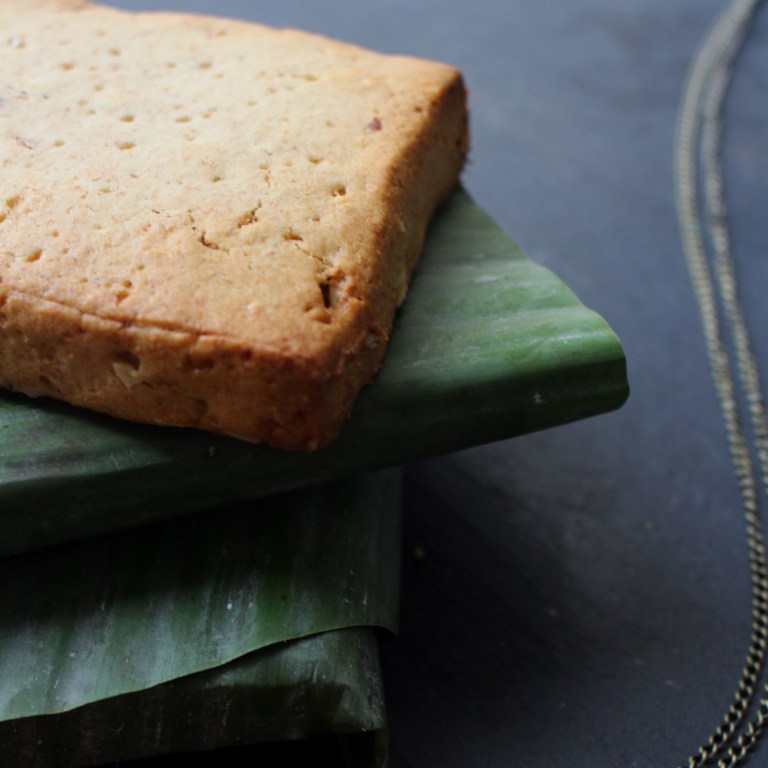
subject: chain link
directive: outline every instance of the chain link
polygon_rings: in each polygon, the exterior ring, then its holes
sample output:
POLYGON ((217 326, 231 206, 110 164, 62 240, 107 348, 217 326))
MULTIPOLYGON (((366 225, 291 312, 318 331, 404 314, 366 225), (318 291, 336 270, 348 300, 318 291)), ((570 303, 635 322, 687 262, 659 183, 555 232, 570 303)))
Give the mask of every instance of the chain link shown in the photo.
POLYGON ((765 0, 737 0, 728 7, 706 37, 690 69, 679 112, 675 151, 676 197, 681 236, 690 278, 699 308, 711 372, 726 427, 731 458, 740 489, 745 519, 752 585, 752 628, 749 650, 734 699, 725 716, 704 745, 688 758, 681 768, 696 768, 716 762, 718 768, 730 768, 744 762, 768 725, 768 685, 752 719, 745 723, 762 676, 768 643, 768 564, 764 533, 759 511, 759 489, 749 441, 741 422, 736 383, 731 368, 736 370, 741 395, 745 403, 764 492, 768 497, 768 423, 758 373, 738 295, 736 276, 731 249, 721 163, 723 105, 737 55, 746 39, 756 13, 765 0), (736 358, 732 366, 723 336, 719 306, 736 358), (705 230, 714 256, 712 267, 705 244, 705 230), (705 197, 704 218, 700 212, 700 185, 705 197))

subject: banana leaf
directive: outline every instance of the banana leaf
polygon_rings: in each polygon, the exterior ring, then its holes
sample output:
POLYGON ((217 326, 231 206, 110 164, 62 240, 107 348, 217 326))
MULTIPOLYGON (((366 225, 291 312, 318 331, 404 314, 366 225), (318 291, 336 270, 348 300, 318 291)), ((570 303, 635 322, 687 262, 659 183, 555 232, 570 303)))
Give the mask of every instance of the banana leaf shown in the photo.
POLYGON ((586 308, 556 276, 532 262, 465 193, 459 189, 435 217, 407 299, 398 316, 385 363, 374 384, 363 392, 339 440, 328 449, 310 455, 282 452, 190 430, 138 426, 83 411, 58 403, 5 394, 0 397, 0 555, 139 525, 332 478, 395 465, 424 456, 448 452, 570 422, 620 407, 628 394, 625 361, 619 341, 604 320, 586 308))
POLYGON ((263 500, 257 516, 248 505, 3 559, 0 567, 0 751, 6 764, 37 768, 83 766, 150 755, 328 734, 349 735, 357 766, 381 766, 386 761, 386 721, 378 662, 377 628, 395 631, 399 583, 400 471, 391 470, 263 500))

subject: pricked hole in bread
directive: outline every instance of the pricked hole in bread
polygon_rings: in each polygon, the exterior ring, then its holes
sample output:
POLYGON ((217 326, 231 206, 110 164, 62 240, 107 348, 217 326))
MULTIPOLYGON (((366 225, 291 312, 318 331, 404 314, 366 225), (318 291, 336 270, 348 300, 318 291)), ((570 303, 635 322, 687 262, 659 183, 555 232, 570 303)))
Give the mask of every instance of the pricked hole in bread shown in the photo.
POLYGON ((211 182, 216 183, 220 182, 223 180, 223 176, 215 175, 211 177, 211 182))
POLYGON ((332 306, 331 285, 326 281, 319 283, 320 292, 322 297, 323 305, 326 309, 330 309, 332 306))
POLYGON ((186 115, 176 118, 175 121, 177 123, 187 123, 191 122, 191 117, 187 115, 186 115))
POLYGON ((345 196, 347 192, 346 185, 340 184, 334 187, 332 191, 332 196, 335 197, 341 196, 345 196))
POLYGON ((135 355, 128 351, 122 351, 115 356, 112 366, 113 371, 122 384, 127 388, 131 388, 143 382, 138 374, 140 366, 140 359, 135 355))
POLYGON ((314 155, 309 155, 308 157, 308 161, 312 164, 316 165, 322 162, 323 162, 324 158, 320 156, 314 155))
POLYGON ((122 54, 121 53, 120 49, 112 47, 114 48, 108 48, 108 53, 113 56, 119 56, 122 54))
POLYGON ((257 207, 241 215, 237 222, 237 227, 241 228, 260 221, 256 215, 257 207))
POLYGON ((121 141, 123 142, 118 142, 117 147, 122 151, 126 151, 135 148, 135 142, 129 141, 121 141))
POLYGON ((123 287, 114 294, 117 302, 119 304, 123 301, 130 296, 130 288, 132 288, 132 282, 129 280, 125 280, 121 282, 123 287))
POLYGON ((74 69, 75 67, 75 63, 73 62, 63 62, 60 66, 61 69, 65 71, 70 71, 74 69))
POLYGON ((0 211, 0 223, 2 223, 6 220, 7 216, 5 213, 1 213, 0 211))
POLYGON ((20 201, 20 196, 16 195, 6 199, 6 205, 8 210, 12 210, 17 206, 20 201))
POLYGON ((52 146, 57 148, 60 147, 64 146, 65 143, 62 139, 58 139, 53 142, 52 146))
POLYGON ((120 120, 123 122, 127 123, 131 123, 135 120, 134 115, 130 114, 126 114, 122 116, 121 116, 120 120))
POLYGON ((42 254, 42 248, 37 248, 27 255, 25 259, 26 263, 32 263, 37 261, 41 258, 42 254))
POLYGON ((138 370, 140 368, 141 362, 139 358, 134 354, 127 350, 123 350, 115 355, 114 362, 127 366, 134 370, 138 370))
POLYGON ((199 66, 200 69, 209 69, 213 66, 213 62, 209 60, 207 60, 200 63, 199 66))
POLYGON ((303 242, 303 237, 294 231, 293 230, 289 230, 283 234, 283 239, 286 241, 298 241, 303 242))

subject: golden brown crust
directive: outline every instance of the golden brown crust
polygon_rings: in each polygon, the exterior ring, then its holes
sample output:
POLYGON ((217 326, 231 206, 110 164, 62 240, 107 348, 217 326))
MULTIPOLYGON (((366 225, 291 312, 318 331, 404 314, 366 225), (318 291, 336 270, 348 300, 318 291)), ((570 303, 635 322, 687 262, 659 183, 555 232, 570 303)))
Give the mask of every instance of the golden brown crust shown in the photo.
POLYGON ((0 228, 0 383, 31 395, 47 395, 132 420, 202 428, 291 449, 314 449, 333 440, 359 391, 379 367, 396 308, 403 298, 433 210, 455 185, 466 154, 466 106, 460 74, 444 65, 376 54, 314 36, 207 17, 125 13, 78 2, 5 0, 0 9, 0 27, 11 31, 6 46, 0 41, 0 228))

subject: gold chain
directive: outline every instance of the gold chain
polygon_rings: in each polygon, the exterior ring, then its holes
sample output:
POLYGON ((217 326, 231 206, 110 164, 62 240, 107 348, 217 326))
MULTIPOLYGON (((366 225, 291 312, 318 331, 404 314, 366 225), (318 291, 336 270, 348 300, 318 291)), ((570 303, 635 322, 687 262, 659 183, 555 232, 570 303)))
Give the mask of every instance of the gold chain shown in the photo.
POLYGON ((714 24, 695 57, 686 84, 679 113, 675 148, 676 200, 682 240, 689 274, 700 312, 712 377, 724 418, 732 462, 738 480, 744 512, 752 582, 752 632, 746 662, 732 704, 712 735, 682 766, 694 768, 716 762, 718 768, 730 768, 744 761, 763 733, 768 720, 768 684, 751 720, 747 720, 764 669, 768 639, 768 564, 764 532, 759 513, 759 487, 752 457, 753 449, 759 463, 763 489, 768 497, 768 423, 757 369, 739 299, 731 249, 722 177, 721 152, 723 105, 736 56, 743 45, 762 0, 735 0, 714 24), (734 369, 752 433, 752 448, 742 425, 734 369), (732 363, 721 331, 724 325, 734 351, 732 363), (712 267, 705 244, 705 232, 712 252, 712 267), (704 212, 700 211, 700 186, 704 194, 704 212))

